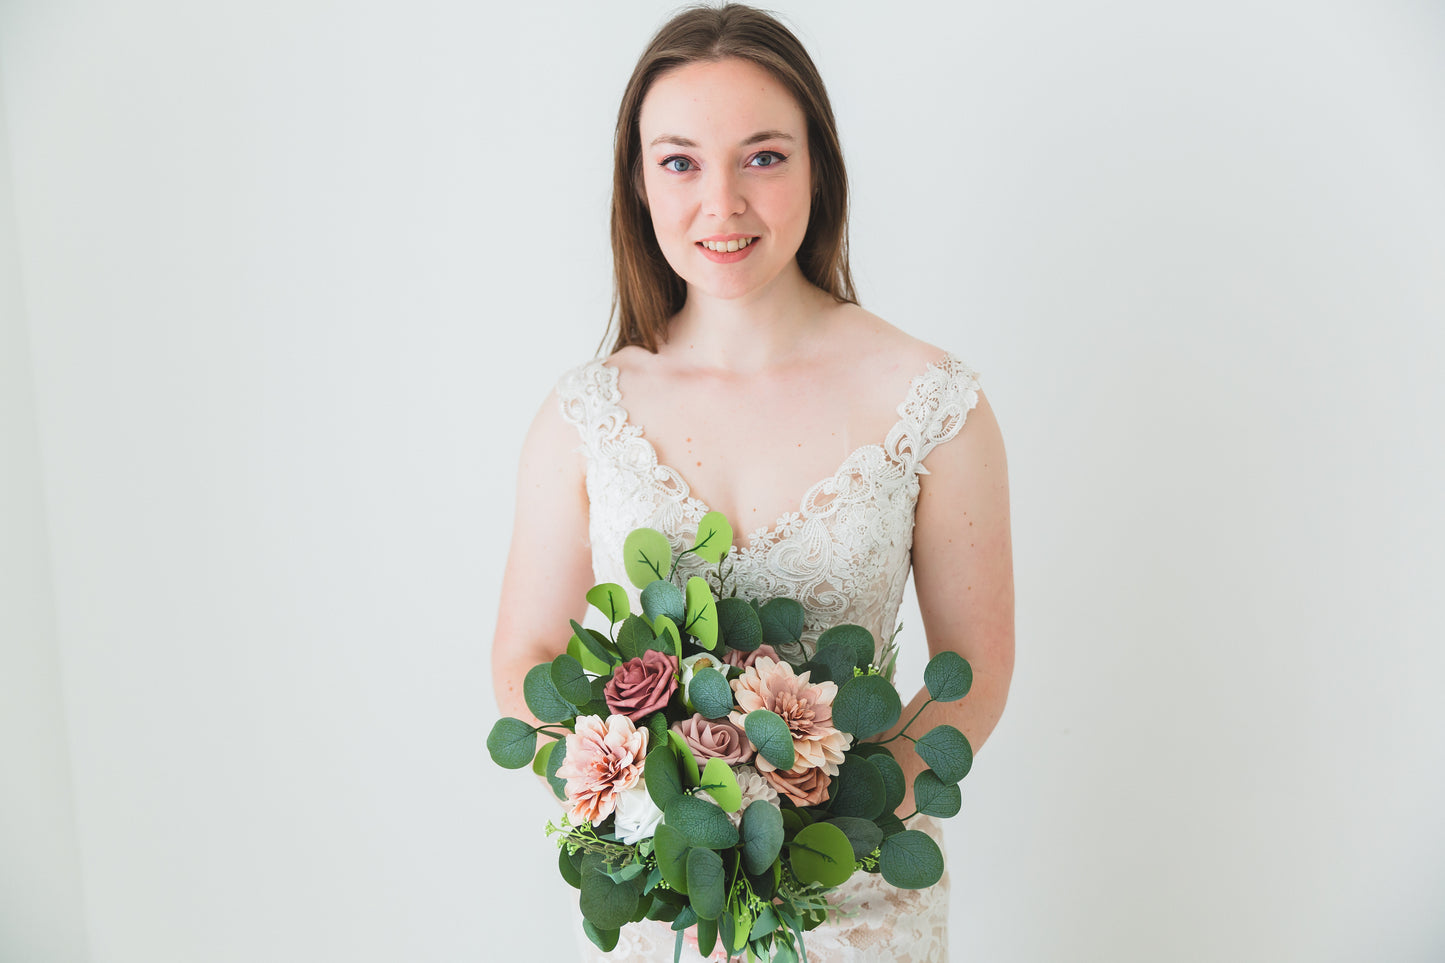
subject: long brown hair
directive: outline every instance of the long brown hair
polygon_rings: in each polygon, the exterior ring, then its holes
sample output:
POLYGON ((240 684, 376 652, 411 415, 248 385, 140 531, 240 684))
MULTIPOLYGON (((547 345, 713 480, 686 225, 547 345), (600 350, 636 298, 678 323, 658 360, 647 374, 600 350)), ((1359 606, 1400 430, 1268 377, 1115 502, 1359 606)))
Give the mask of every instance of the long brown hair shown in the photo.
POLYGON ((808 225, 796 259, 806 279, 841 302, 858 303, 848 263, 847 222, 848 186, 836 125, 824 84, 811 58, 793 33, 767 13, 745 5, 728 2, 720 7, 692 6, 677 14, 656 33, 640 58, 626 87, 619 110, 614 143, 614 178, 611 211, 611 241, 614 259, 614 288, 607 337, 617 325, 613 352, 627 345, 641 345, 654 354, 665 335, 667 322, 685 305, 686 285, 664 258, 654 232, 643 189, 639 119, 642 102, 655 80, 665 72, 692 63, 741 58, 768 70, 790 91, 806 116, 813 196, 808 225))

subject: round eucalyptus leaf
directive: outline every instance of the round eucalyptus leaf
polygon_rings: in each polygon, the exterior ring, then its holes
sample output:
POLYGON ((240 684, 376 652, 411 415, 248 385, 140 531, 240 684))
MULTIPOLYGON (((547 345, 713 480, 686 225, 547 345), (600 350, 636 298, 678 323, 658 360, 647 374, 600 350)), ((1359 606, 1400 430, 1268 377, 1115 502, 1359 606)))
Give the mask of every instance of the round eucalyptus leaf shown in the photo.
POLYGON ((768 601, 762 605, 759 612, 763 642, 775 646, 800 641, 804 626, 804 610, 801 604, 793 598, 779 597, 768 601))
MULTIPOLYGON (((744 727, 749 740, 763 757, 771 764, 780 770, 789 770, 795 765, 795 753, 791 731, 781 717, 767 709, 758 709, 746 715, 744 727)), ((837 717, 836 697, 834 711, 835 725, 837 717)))
POLYGON ((926 666, 924 673, 924 681, 931 697, 938 702, 952 702, 963 698, 970 691, 972 683, 972 670, 970 664, 958 653, 950 650, 946 650, 931 658, 926 666))
POLYGON ((597 660, 610 667, 617 664, 619 659, 606 636, 595 630, 585 628, 574 620, 569 620, 574 633, 574 638, 582 644, 597 660))
POLYGON ((695 672, 688 686, 687 693, 698 713, 710 720, 715 720, 726 716, 734 709, 733 692, 726 678, 716 668, 701 668, 695 672))
POLYGON ((816 823, 802 829, 787 846, 794 875, 802 882, 816 882, 828 887, 839 886, 852 875, 855 867, 852 844, 841 829, 828 823, 816 823))
POLYGON ((662 877, 673 890, 684 894, 688 893, 687 876, 687 859, 691 849, 682 833, 664 822, 658 826, 654 835, 654 851, 662 877))
POLYGON ((628 615, 617 632, 617 648, 624 661, 641 657, 655 637, 653 629, 638 615, 628 615))
POLYGON ((558 861, 559 872, 565 881, 575 889, 581 889, 580 854, 575 855, 569 854, 565 846, 559 848, 558 861))
POLYGON ((852 734, 857 741, 882 732, 897 723, 902 711, 902 705, 896 689, 883 676, 865 675, 853 679, 840 687, 833 704, 833 722, 836 727, 852 734))
POLYGON ((657 579, 666 579, 671 571, 671 546, 665 534, 650 528, 640 528, 631 532, 624 541, 624 568, 629 579, 635 587, 642 589, 657 579))
POLYGON ((550 675, 554 687, 562 698, 576 705, 584 704, 592 699, 592 689, 591 680, 587 675, 580 661, 567 654, 560 654, 551 662, 550 675))
POLYGON ((971 767, 973 755, 969 742, 961 732, 951 725, 944 724, 935 727, 916 741, 915 748, 920 756, 942 781, 955 783, 966 776, 971 767))
POLYGON ((950 818, 958 814, 961 808, 961 791, 957 782, 944 782, 931 770, 924 770, 914 779, 914 795, 915 805, 919 813, 940 818, 950 818))
POLYGON ((536 749, 536 729, 523 721, 510 717, 503 717, 495 723, 486 741, 489 754, 495 763, 507 769, 520 769, 530 764, 536 749))
POLYGON ((855 860, 859 860, 877 850, 883 839, 883 833, 874 822, 868 819, 848 817, 835 817, 827 820, 828 824, 836 826, 844 833, 852 846, 855 860))
POLYGON ((532 761, 532 771, 539 776, 545 776, 546 772, 546 767, 552 752, 558 744, 558 740, 554 739, 543 744, 537 752, 532 761))
POLYGON ((608 875, 602 857, 598 854, 586 854, 582 862, 580 907, 583 915, 599 929, 616 929, 631 921, 636 910, 643 882, 639 876, 620 882, 616 881, 608 875))
POLYGON ((859 668, 864 668, 871 664, 875 655, 875 641, 871 633, 861 626, 850 624, 841 624, 829 628, 820 635, 817 641, 817 647, 819 651, 836 646, 840 647, 848 653, 852 665, 859 668))
POLYGON ((834 816, 855 817, 867 820, 875 819, 884 812, 887 795, 885 784, 879 770, 867 759, 850 755, 846 755, 834 780, 835 791, 830 811, 834 816))
POLYGON ((576 714, 576 706, 561 696, 552 680, 551 663, 540 663, 529 670, 524 678, 524 697, 530 711, 540 720, 547 723, 555 723, 572 719, 576 714))
POLYGON ((620 927, 616 928, 600 929, 589 919, 584 918, 583 925, 584 931, 593 944, 605 953, 610 952, 616 947, 620 936, 620 927))
POLYGON ((738 844, 739 833, 720 806, 708 800, 694 796, 682 795, 670 800, 664 811, 666 824, 679 831, 691 846, 714 850, 726 849, 738 844))
POLYGON ((683 795, 683 786, 678 771, 678 759, 667 742, 663 742, 647 754, 644 764, 644 783, 650 797, 655 805, 665 812, 667 806, 673 799, 683 795))
POLYGON ((885 748, 882 752, 873 754, 867 757, 867 761, 879 771, 885 790, 884 813, 894 813, 905 797, 906 791, 906 777, 897 761, 885 748))
POLYGON ((686 608, 683 631, 692 635, 703 648, 711 650, 716 648, 719 636, 716 603, 710 587, 705 578, 698 576, 693 576, 686 582, 685 601, 686 608))
POLYGON ((558 777, 556 773, 565 760, 566 752, 566 745, 565 740, 559 740, 555 745, 547 760, 545 775, 557 798, 565 799, 566 780, 558 777))
POLYGON ((755 800, 744 810, 741 826, 744 865, 747 872, 754 875, 761 875, 771 867, 780 853, 785 837, 783 818, 779 808, 766 800, 755 800))
POLYGON ((603 583, 595 586, 586 593, 586 600, 608 618, 610 624, 615 624, 630 615, 630 603, 626 590, 618 583, 603 583))
POLYGON ((715 564, 719 562, 731 547, 734 533, 731 525, 723 513, 716 511, 708 511, 699 522, 697 536, 692 547, 695 554, 707 561, 715 564))
POLYGON ((716 920, 722 913, 725 903, 725 872, 722 859, 717 852, 707 849, 695 848, 689 851, 687 865, 688 891, 691 905, 701 920, 716 920))
POLYGON ((728 647, 741 651, 748 652, 756 650, 762 644, 762 628, 757 613, 747 601, 737 598, 725 598, 717 602, 719 628, 722 639, 728 647))
POLYGON ((640 598, 643 610, 647 617, 655 622, 659 616, 666 616, 676 622, 682 622, 685 614, 685 598, 682 591, 668 580, 655 580, 642 589, 640 598))
POLYGON ((944 868, 943 856, 936 842, 924 832, 917 830, 904 830, 885 838, 881 845, 880 860, 880 869, 885 881, 901 889, 922 889, 933 885, 941 879, 944 868))
POLYGON ((841 687, 851 681, 854 677, 855 662, 851 651, 845 646, 834 646, 817 649, 805 668, 820 664, 828 675, 822 676, 816 673, 810 676, 810 681, 832 681, 841 687))
POLYGON ((722 758, 713 758, 707 762, 700 777, 699 790, 705 791, 712 800, 726 812, 737 812, 741 803, 741 791, 732 768, 722 758))

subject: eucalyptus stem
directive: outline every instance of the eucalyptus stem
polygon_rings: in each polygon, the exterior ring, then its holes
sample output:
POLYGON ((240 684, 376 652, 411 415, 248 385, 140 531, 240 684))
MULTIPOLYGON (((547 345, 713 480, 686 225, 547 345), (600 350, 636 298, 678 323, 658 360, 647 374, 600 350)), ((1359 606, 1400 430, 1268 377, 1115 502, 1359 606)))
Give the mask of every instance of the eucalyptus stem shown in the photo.
POLYGON ((926 708, 936 700, 930 698, 919 709, 898 734, 888 739, 873 744, 883 746, 901 737, 916 743, 917 740, 906 734, 907 729, 912 725, 926 708))

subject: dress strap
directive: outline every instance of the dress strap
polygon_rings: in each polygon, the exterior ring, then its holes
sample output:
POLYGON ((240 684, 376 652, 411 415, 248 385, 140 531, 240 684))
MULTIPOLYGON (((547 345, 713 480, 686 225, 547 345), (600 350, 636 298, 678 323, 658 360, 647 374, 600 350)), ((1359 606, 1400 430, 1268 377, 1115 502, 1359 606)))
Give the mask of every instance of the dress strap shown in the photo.
POLYGON ((560 377, 556 385, 563 417, 578 429, 582 442, 580 448, 590 459, 599 456, 607 439, 615 437, 621 422, 625 417, 619 405, 620 397, 616 386, 615 371, 605 365, 601 359, 593 359, 569 370, 560 377))
POLYGON ((922 463, 932 449, 955 437, 962 428, 968 414, 978 403, 979 373, 950 353, 929 366, 925 372, 913 378, 907 397, 897 408, 900 419, 888 435, 885 448, 904 468, 917 474, 929 473, 922 463))

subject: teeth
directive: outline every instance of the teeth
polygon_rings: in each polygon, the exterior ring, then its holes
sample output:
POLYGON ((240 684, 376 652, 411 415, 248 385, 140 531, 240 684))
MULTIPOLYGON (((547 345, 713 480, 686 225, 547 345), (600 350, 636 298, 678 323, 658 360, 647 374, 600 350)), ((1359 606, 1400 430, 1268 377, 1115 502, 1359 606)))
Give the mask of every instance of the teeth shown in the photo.
POLYGON ((708 249, 717 252, 735 252, 746 247, 756 239, 749 237, 750 238, 737 239, 724 242, 718 241, 706 241, 700 242, 708 249))

